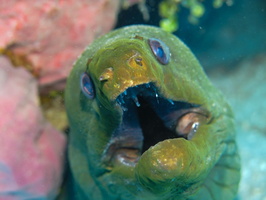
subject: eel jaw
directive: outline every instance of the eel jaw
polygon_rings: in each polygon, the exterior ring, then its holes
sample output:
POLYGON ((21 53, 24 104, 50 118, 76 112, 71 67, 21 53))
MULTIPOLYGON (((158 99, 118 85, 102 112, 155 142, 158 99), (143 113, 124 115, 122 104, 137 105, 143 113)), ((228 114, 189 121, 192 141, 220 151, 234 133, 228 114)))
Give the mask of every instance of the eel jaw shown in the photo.
POLYGON ((116 103, 122 110, 122 120, 119 127, 112 133, 112 136, 105 150, 103 158, 103 163, 109 168, 111 168, 117 164, 121 164, 129 166, 135 166, 143 153, 151 147, 164 140, 176 138, 183 138, 190 140, 197 131, 198 125, 207 119, 208 115, 199 105, 168 99, 159 93, 154 83, 145 83, 133 87, 129 87, 116 98, 116 103))

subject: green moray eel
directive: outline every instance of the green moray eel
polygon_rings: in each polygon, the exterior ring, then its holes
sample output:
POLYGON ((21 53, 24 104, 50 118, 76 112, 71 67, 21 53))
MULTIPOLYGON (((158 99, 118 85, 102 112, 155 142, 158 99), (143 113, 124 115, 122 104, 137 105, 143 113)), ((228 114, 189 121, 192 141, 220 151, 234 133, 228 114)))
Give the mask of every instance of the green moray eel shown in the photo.
POLYGON ((160 200, 165 199, 188 200, 233 200, 237 193, 240 176, 240 161, 235 140, 234 118, 231 109, 219 91, 211 84, 199 63, 186 45, 173 35, 155 27, 139 25, 126 27, 113 31, 93 42, 76 61, 67 82, 65 97, 66 108, 70 125, 69 158, 71 173, 70 185, 72 189, 72 199, 109 200, 160 200))

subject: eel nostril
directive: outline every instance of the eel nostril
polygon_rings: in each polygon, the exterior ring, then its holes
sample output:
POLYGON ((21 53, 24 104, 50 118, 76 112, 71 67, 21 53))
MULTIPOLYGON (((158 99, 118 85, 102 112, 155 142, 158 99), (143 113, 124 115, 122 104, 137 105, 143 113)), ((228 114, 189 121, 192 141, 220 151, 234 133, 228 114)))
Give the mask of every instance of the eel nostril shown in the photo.
POLYGON ((108 67, 110 68, 106 68, 100 76, 99 79, 101 81, 107 81, 107 80, 112 78, 113 76, 113 71, 114 71, 113 67, 108 67))

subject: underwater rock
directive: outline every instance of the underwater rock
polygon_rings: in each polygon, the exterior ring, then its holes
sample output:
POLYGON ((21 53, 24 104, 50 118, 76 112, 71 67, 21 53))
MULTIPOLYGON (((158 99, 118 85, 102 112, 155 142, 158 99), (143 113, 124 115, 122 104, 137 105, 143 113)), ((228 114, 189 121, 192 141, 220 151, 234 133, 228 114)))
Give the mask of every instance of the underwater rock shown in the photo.
POLYGON ((24 68, 14 68, 8 60, 3 55, 0 59, 0 199, 8 200, 23 199, 53 199, 58 192, 58 188, 61 182, 62 176, 64 156, 64 151, 66 143, 66 139, 63 134, 56 130, 49 124, 45 120, 42 115, 39 105, 37 94, 37 82, 24 68))
POLYGON ((83 53, 75 64, 67 82, 65 97, 66 108, 70 126, 70 137, 68 149, 71 174, 67 191, 73 190, 73 194, 68 194, 69 199, 110 200, 114 199, 127 200, 167 200, 171 199, 182 200, 232 200, 236 197, 240 175, 240 162, 235 141, 235 134, 233 113, 220 92, 211 84, 198 61, 187 46, 175 36, 155 27, 139 25, 126 27, 111 32, 93 42, 83 53))
POLYGON ((38 76, 40 84, 49 84, 66 78, 71 68, 74 61, 80 54, 87 44, 94 40, 98 36, 109 31, 113 27, 119 7, 119 0, 85 0, 79 1, 69 0, 63 1, 41 0, 32 2, 17 0, 0 0, 0 50, 4 52, 13 61, 29 69, 34 74, 38 76))

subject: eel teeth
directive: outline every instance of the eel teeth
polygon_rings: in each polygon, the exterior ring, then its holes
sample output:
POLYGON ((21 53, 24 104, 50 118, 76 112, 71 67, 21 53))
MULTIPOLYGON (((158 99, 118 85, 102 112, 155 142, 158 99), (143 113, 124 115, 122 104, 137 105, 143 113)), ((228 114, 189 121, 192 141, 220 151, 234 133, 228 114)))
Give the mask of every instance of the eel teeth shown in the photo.
POLYGON ((196 133, 199 126, 199 122, 195 122, 195 124, 194 122, 191 128, 191 131, 189 133, 187 137, 188 141, 189 139, 190 141, 195 134, 196 133))
POLYGON ((132 96, 132 98, 134 102, 137 107, 140 107, 140 104, 138 100, 137 96, 132 96))
POLYGON ((128 109, 126 107, 122 106, 121 107, 123 111, 127 111, 128 109))
MULTIPOLYGON (((145 83, 147 84, 138 85, 128 88, 118 96, 116 100, 123 110, 125 111, 127 110, 126 106, 126 102, 129 100, 132 100, 137 107, 141 107, 141 103, 139 101, 139 97, 144 96, 152 96, 156 98, 156 101, 158 105, 159 103, 159 94, 157 89, 155 85, 151 83, 145 83)), ((173 105, 174 105, 174 102, 170 99, 166 99, 173 105)))
POLYGON ((156 87, 152 87, 152 88, 154 91, 157 103, 158 105, 159 103, 159 98, 157 97, 159 97, 156 87))
POLYGON ((167 99, 169 103, 170 102, 173 106, 174 104, 173 100, 169 99, 167 99))
POLYGON ((118 96, 118 97, 116 101, 120 106, 121 107, 123 111, 127 111, 128 109, 124 106, 125 102, 122 95, 118 96))

